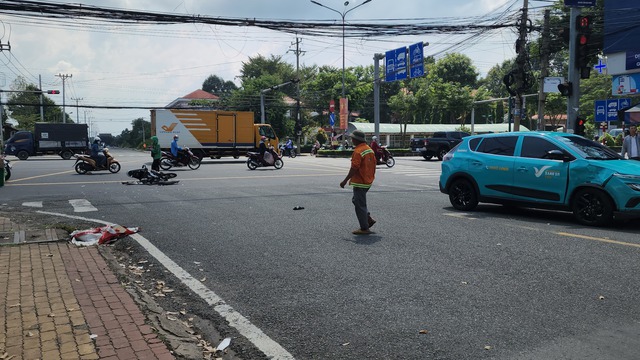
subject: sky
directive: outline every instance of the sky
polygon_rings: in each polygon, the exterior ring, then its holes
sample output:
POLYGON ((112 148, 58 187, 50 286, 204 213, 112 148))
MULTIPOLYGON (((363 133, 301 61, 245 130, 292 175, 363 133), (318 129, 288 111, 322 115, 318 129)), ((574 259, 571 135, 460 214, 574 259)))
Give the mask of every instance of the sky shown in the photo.
MULTIPOLYGON (((230 27, 201 24, 145 25, 117 24, 93 21, 66 20, 71 26, 39 18, 0 14, 0 43, 11 46, 10 51, 0 51, 0 88, 8 89, 15 78, 21 75, 36 86, 41 76, 43 90, 58 89, 61 95, 47 95, 58 104, 63 104, 61 75, 71 75, 64 83, 64 103, 66 112, 76 121, 89 123, 92 133, 120 134, 125 128, 131 129, 131 121, 137 118, 149 119, 149 109, 108 109, 86 108, 81 106, 102 106, 163 107, 172 101, 200 88, 208 76, 215 75, 240 85, 238 78, 243 63, 256 56, 281 56, 282 60, 295 66, 295 35, 252 27, 230 27)), ((73 2, 99 7, 227 18, 254 18, 262 20, 314 21, 334 21, 341 25, 341 12, 348 11, 344 22, 383 22, 396 23, 428 19, 443 24, 471 17, 519 11, 524 0, 373 0, 355 9, 363 0, 349 0, 347 7, 344 0, 316 0, 337 13, 304 0, 82 0, 73 2)), ((469 39, 469 34, 453 34, 414 36, 394 36, 367 38, 345 38, 345 62, 347 67, 373 65, 373 55, 422 41, 430 44, 425 49, 425 56, 434 55, 439 59, 448 52, 458 52, 469 56, 482 77, 490 68, 514 57, 515 29, 502 29, 481 38, 469 39)), ((342 69, 342 37, 300 36, 300 65, 327 65, 342 69)), ((543 11, 529 4, 532 13, 543 11)), ((51 3, 67 3, 58 1, 47 1, 51 3)))

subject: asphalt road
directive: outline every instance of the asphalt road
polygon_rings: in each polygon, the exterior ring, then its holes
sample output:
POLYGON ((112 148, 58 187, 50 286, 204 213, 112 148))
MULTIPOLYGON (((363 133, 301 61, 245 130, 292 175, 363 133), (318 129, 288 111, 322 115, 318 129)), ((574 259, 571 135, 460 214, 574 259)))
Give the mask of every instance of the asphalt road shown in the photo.
MULTIPOLYGON (((297 359, 637 359, 640 352, 640 291, 636 285, 639 272, 640 242, 638 220, 613 224, 607 228, 582 227, 567 213, 482 205, 474 212, 456 212, 437 188, 441 162, 414 157, 398 158, 395 168, 378 167, 376 182, 368 195, 369 209, 377 222, 373 236, 357 237, 350 232, 358 227, 351 201, 351 190, 338 187, 348 169, 348 159, 301 157, 285 160, 284 168, 248 170, 242 159, 205 160, 200 170, 177 169, 179 184, 170 186, 122 185, 128 170, 151 164, 149 154, 119 149, 112 150, 124 169, 117 174, 76 175, 70 161, 49 157, 15 161, 11 180, 0 190, 1 206, 82 216, 142 228, 141 234, 173 261, 196 278, 206 278, 204 285, 297 359), (68 200, 87 199, 96 211, 78 212, 68 200)), ((213 311, 200 303, 192 303, 200 312, 213 311)))

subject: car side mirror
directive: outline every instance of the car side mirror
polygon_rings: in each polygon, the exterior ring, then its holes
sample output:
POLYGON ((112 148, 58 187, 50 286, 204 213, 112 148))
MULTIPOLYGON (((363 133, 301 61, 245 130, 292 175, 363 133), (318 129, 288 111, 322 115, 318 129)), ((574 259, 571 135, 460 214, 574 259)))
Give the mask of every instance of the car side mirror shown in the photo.
POLYGON ((559 150, 555 149, 547 151, 545 158, 553 160, 561 160, 565 162, 571 161, 571 157, 559 150))

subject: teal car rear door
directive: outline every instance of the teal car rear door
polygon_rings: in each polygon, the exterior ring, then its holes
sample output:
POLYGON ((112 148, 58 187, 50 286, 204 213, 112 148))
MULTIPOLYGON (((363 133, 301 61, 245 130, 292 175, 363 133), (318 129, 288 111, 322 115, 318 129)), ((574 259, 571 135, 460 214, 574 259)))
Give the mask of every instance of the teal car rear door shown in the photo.
POLYGON ((513 180, 514 154, 518 136, 508 135, 510 136, 495 136, 483 138, 474 155, 470 160, 468 164, 468 171, 476 181, 481 196, 500 197, 508 197, 509 192, 508 189, 512 186, 513 180))

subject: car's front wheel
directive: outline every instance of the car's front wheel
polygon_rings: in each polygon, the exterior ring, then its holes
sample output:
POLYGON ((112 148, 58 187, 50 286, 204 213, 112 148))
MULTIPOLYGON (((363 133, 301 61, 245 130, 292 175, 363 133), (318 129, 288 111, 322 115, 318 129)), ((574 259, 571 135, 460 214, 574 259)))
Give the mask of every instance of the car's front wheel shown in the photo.
POLYGON ((613 215, 614 207, 612 202, 608 195, 601 190, 593 188, 585 188, 578 190, 573 199, 572 206, 573 214, 580 223, 591 226, 602 226, 610 223, 613 219, 613 215))
POLYGON ((453 207, 458 210, 467 211, 473 210, 478 204, 478 196, 477 192, 475 188, 471 182, 465 179, 458 179, 453 181, 449 188, 448 192, 450 201, 453 207))

